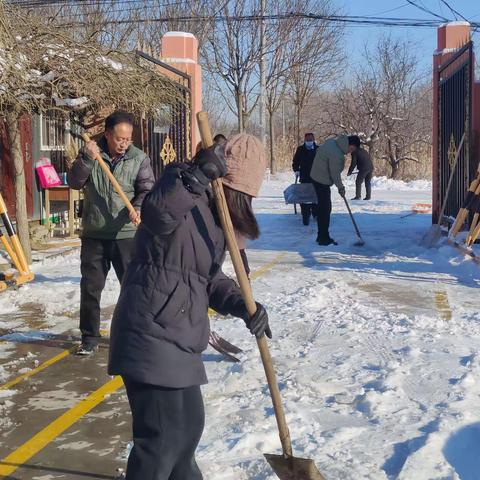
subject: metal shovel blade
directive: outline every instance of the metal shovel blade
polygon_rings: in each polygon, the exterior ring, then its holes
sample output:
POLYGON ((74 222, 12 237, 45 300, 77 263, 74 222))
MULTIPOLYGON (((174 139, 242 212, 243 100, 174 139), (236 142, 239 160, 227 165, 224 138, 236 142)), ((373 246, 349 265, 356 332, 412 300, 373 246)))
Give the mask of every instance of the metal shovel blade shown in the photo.
POLYGON ((325 480, 325 477, 320 473, 313 460, 291 456, 268 454, 264 454, 266 459, 280 480, 325 480))

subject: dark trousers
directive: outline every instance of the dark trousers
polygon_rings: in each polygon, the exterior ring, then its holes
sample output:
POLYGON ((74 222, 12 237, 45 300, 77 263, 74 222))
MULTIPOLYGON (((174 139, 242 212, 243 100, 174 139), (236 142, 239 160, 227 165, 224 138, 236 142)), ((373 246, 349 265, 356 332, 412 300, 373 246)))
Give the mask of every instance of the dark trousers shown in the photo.
POLYGON ((128 460, 126 480, 202 480, 203 477, 195 460, 195 452, 203 432, 205 419, 204 406, 200 387, 196 386, 180 389, 173 389, 134 382, 124 378, 125 385, 133 419, 133 439, 134 445, 128 460))
POLYGON ((80 328, 82 336, 82 343, 97 344, 100 337, 100 304, 101 296, 109 270, 112 264, 120 283, 130 260, 134 242, 134 238, 119 240, 104 240, 88 238, 82 238, 81 255, 81 272, 80 323, 80 328))
POLYGON ((365 172, 360 172, 357 174, 356 183, 356 198, 360 199, 361 197, 362 186, 363 182, 365 182, 366 192, 366 199, 370 199, 371 197, 371 181, 373 173, 372 171, 367 171, 365 172))
POLYGON ((317 196, 317 215, 318 233, 317 240, 322 241, 326 241, 330 239, 329 231, 330 219, 332 209, 331 194, 331 186, 321 184, 317 182, 314 182, 314 186, 317 196))
POLYGON ((317 213, 317 205, 315 204, 307 204, 301 203, 300 205, 303 223, 307 225, 308 225, 310 218, 310 216, 316 217, 317 213))

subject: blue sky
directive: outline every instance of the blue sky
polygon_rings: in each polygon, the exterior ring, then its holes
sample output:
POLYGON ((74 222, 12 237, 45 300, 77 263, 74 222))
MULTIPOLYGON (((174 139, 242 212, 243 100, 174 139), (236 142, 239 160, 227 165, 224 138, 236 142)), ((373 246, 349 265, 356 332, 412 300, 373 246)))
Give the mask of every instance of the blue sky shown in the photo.
MULTIPOLYGON (((433 52, 436 47, 436 28, 410 27, 381 27, 359 26, 346 26, 346 33, 347 51, 354 55, 361 55, 364 43, 374 43, 377 38, 383 34, 390 34, 396 37, 408 38, 416 44, 421 55, 422 66, 426 69, 430 68, 433 52)), ((405 0, 332 0, 333 5, 342 9, 345 14, 352 15, 395 17, 422 19, 436 19, 433 16, 411 5, 405 0)), ((480 22, 480 0, 446 0, 449 5, 469 20, 480 22)), ((455 20, 454 15, 441 0, 414 0, 415 3, 451 20, 455 20)), ((476 52, 480 44, 480 34, 476 33, 473 38, 477 45, 476 52)), ((443 22, 438 18, 439 23, 443 22)), ((463 20, 461 17, 456 19, 463 20)), ((352 64, 357 63, 353 60, 352 64)))

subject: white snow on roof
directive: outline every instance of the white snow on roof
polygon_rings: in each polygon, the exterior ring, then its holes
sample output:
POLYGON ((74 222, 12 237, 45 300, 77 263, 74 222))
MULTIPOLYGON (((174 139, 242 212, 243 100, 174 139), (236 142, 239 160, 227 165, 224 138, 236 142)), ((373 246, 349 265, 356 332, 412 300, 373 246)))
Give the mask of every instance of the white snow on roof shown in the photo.
POLYGON ((61 99, 57 97, 53 97, 54 101, 57 106, 65 106, 75 108, 82 107, 89 102, 88 97, 82 96, 84 97, 72 98, 67 98, 61 99))
POLYGON ((168 32, 163 35, 163 38, 168 37, 180 37, 191 38, 195 38, 195 36, 191 33, 187 32, 175 31, 170 31, 172 32, 168 32))
POLYGON ((463 46, 459 47, 453 48, 438 49, 434 51, 434 56, 447 54, 456 52, 462 48, 463 46))
POLYGON ((111 59, 103 56, 98 56, 96 59, 98 62, 110 67, 117 71, 120 71, 124 69, 124 67, 122 64, 111 59))
POLYGON ((463 26, 468 26, 472 25, 468 22, 466 21, 453 21, 451 22, 447 22, 440 25, 439 26, 439 27, 450 26, 458 26, 465 25, 463 26))

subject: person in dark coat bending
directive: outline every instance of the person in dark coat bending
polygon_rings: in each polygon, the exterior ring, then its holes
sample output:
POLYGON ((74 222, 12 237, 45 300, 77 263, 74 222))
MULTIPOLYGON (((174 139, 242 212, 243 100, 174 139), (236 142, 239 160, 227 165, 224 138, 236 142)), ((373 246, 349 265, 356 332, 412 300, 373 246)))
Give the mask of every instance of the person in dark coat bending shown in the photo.
POLYGON ((351 200, 361 200, 362 183, 365 182, 366 194, 364 200, 371 200, 371 181, 373 173, 373 163, 368 152, 361 147, 361 143, 359 137, 355 135, 350 137, 354 143, 354 149, 351 153, 351 164, 347 174, 349 177, 357 166, 358 172, 356 182, 356 196, 351 200))
MULTIPOLYGON (((298 147, 293 158, 292 167, 293 171, 299 174, 300 183, 313 183, 310 174, 313 162, 318 146, 315 142, 314 133, 306 133, 304 143, 298 147)), ((303 223, 305 225, 309 225, 310 220, 310 216, 316 217, 317 211, 317 204, 308 204, 300 203, 303 223)))
POLYGON ((229 141, 234 151, 225 158, 222 145, 199 151, 192 164, 172 164, 166 167, 162 176, 144 200, 141 213, 142 220, 135 237, 134 255, 123 280, 120 296, 112 320, 108 371, 110 375, 121 375, 124 381, 132 413, 134 445, 129 457, 126 475, 127 480, 199 480, 203 478, 195 459, 195 452, 204 428, 204 408, 200 386, 207 381, 202 355, 208 344, 209 330, 208 307, 224 315, 229 314, 243 319, 251 334, 272 337, 265 308, 257 302, 257 312, 250 318, 237 284, 222 272, 226 243, 217 215, 209 185, 212 180, 222 177, 234 228, 241 236, 252 237, 258 236, 258 226, 251 207, 251 198, 258 193, 266 169, 260 141, 251 135, 241 134, 229 141))

